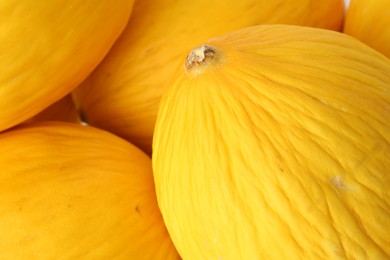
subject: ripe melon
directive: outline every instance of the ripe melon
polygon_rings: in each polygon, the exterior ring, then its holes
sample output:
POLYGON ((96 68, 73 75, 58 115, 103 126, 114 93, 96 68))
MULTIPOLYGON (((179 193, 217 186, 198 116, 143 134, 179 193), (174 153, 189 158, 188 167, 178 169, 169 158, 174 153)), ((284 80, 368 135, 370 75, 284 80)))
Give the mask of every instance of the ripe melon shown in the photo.
POLYGON ((346 14, 343 32, 356 38, 373 48, 381 52, 389 58, 390 58, 390 0, 351 0, 349 8, 346 14))
POLYGON ((282 25, 263 25, 248 28, 210 39, 191 52, 178 70, 162 100, 157 119, 153 145, 153 169, 159 206, 171 237, 183 259, 390 259, 390 195, 390 60, 348 35, 332 31, 306 27, 282 25))
POLYGON ((105 59, 83 84, 75 92, 76 99, 84 113, 89 124, 108 130, 132 142, 151 155, 152 149, 152 138, 158 107, 162 94, 166 89, 175 70, 180 63, 181 57, 190 51, 193 46, 201 43, 211 37, 241 28, 264 23, 282 23, 303 25, 336 30, 341 30, 344 13, 343 0, 323 0, 319 1, 303 0, 271 0, 267 1, 249 0, 232 1, 228 0, 215 0, 211 2, 207 0, 183 0, 179 1, 165 0, 143 0, 136 2, 128 25, 105 59))
POLYGON ((165 259, 180 259, 169 237, 157 205, 150 158, 133 145, 111 134, 91 127, 62 122, 40 122, 20 126, 0 134, 0 231, 0 259, 165 259))
POLYGON ((27 123, 39 121, 61 121, 77 123, 81 123, 79 112, 74 102, 71 94, 68 94, 39 113, 23 123, 27 123))
POLYGON ((108 1, 104 0, 86 0, 82 1, 68 0, 43 0, 31 1, 5 0, 0 2, 0 131, 10 128, 30 118, 65 96, 85 79, 103 58, 107 53, 126 25, 132 10, 133 0, 108 1))

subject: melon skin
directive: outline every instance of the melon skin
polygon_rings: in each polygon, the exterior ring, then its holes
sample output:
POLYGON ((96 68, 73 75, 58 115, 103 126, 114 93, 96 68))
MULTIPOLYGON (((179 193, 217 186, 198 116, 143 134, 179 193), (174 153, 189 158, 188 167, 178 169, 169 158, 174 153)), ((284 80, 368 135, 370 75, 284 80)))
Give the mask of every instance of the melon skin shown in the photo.
POLYGON ((76 1, 71 0, 31 1, 6 0, 0 2, 1 29, 0 34, 0 112, 0 132, 19 124, 36 115, 71 92, 91 73, 102 60, 124 29, 132 12, 133 0, 108 1, 104 0, 98 1, 94 0, 76 1))
POLYGON ((150 158, 135 146, 109 133, 92 127, 63 122, 36 122, 17 127, 0 134, 0 163, 2 167, 0 173, 0 226, 1 232, 0 259, 180 259, 166 229, 160 212, 157 205, 150 158))
MULTIPOLYGON (((211 39, 203 44, 213 50, 213 58, 199 58, 200 62, 193 66, 187 66, 189 57, 178 70, 162 100, 157 119, 153 143, 153 169, 159 206, 171 237, 183 259, 386 259, 390 257, 390 238, 386 227, 390 226, 390 207, 389 188, 390 156, 390 62, 381 54, 347 35, 320 29, 283 25, 263 25, 237 31, 211 39)), ((190 54, 200 53, 198 48, 190 54)))
POLYGON ((345 20, 343 28, 343 32, 356 38, 371 47, 382 53, 390 59, 390 26, 389 28, 390 20, 390 1, 386 0, 351 0, 349 7, 346 13, 345 20))
POLYGON ((127 26, 106 57, 84 82, 74 91, 74 95, 89 124, 109 131, 130 141, 151 155, 153 133, 160 100, 181 60, 182 56, 187 54, 195 45, 200 44, 211 37, 249 26, 267 23, 275 23, 292 24, 324 28, 332 30, 341 30, 344 16, 343 0, 324 0, 320 1, 302 0, 272 0, 268 1, 248 0, 235 1, 227 0, 215 0, 211 3, 207 0, 143 0, 135 2, 133 11, 127 26))
POLYGON ((74 102, 71 94, 69 94, 64 97, 46 108, 42 111, 36 115, 22 123, 28 123, 40 121, 60 121, 76 123, 81 123, 81 120, 78 109, 74 102))

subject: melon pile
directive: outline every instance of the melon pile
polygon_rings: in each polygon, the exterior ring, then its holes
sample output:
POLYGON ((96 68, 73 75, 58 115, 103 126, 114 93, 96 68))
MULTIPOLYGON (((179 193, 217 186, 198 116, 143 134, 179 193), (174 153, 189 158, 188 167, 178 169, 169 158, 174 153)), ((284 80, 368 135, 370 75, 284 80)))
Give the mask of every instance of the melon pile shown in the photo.
POLYGON ((343 0, 200 1, 147 0, 25 1, 5 0, 0 6, 0 259, 214 259, 218 260, 263 259, 390 259, 390 253, 390 34, 390 2, 386 0, 351 0, 348 9, 343 0))

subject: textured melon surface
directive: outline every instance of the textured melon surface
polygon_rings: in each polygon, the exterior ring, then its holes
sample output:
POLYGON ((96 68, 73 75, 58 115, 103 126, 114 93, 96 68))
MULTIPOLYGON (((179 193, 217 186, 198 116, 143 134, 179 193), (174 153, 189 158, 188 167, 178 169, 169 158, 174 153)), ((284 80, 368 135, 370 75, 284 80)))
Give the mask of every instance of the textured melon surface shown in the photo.
POLYGON ((390 1, 386 0, 352 0, 349 8, 346 14, 343 32, 352 36, 358 39, 373 48, 381 52, 389 58, 390 58, 390 1))
POLYGON ((186 259, 388 259, 390 254, 390 237, 388 231, 390 224, 389 174, 390 166, 390 62, 382 55, 349 36, 325 30, 283 25, 253 27, 212 39, 192 52, 177 73, 172 84, 162 100, 156 125, 153 147, 153 165, 158 201, 169 232, 181 256, 186 259))
POLYGON ((153 181, 151 159, 136 147, 113 135, 95 128, 68 123, 37 123, 23 126, 0 134, 0 238, 0 259, 179 259, 178 254, 170 239, 158 208, 153 181))
POLYGON ((151 155, 152 139, 159 103, 162 95, 166 89, 175 70, 180 63, 182 55, 186 55, 194 46, 201 43, 211 37, 245 27, 266 23, 277 23, 303 25, 324 28, 334 30, 341 30, 344 13, 342 0, 324 0, 320 1, 302 0, 287 1, 283 0, 270 0, 266 1, 252 0, 215 0, 211 2, 207 0, 144 0, 136 2, 128 25, 105 59, 76 92, 76 96, 85 114, 89 124, 108 130, 134 143, 151 155))
POLYGON ((10 128, 30 118, 65 96, 80 84, 105 56, 126 25, 132 11, 134 0, 120 0, 115 2, 104 0, 86 0, 82 1, 66 0, 43 0, 31 1, 5 0, 0 2, 0 131, 10 128))

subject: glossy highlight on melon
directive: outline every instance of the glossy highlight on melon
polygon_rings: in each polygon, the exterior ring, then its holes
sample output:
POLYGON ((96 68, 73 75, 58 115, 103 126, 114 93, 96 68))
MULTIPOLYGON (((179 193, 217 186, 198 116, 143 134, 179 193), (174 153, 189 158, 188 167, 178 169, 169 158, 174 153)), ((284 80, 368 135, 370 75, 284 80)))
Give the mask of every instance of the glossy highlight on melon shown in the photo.
POLYGON ((191 52, 178 70, 162 100, 157 119, 153 143, 153 168, 158 201, 167 228, 175 245, 183 259, 388 259, 390 255, 390 238, 388 230, 390 223, 390 200, 389 196, 390 178, 390 63, 387 58, 348 35, 321 29, 283 25, 261 25, 240 30, 211 39, 191 52))
POLYGON ((107 53, 126 25, 132 10, 133 0, 121 0, 117 1, 95 0, 76 1, 72 0, 43 0, 31 1, 5 0, 0 2, 0 131, 10 128, 30 118, 65 96, 81 83, 101 61, 107 53))
POLYGON ((169 237, 157 205, 150 158, 135 146, 107 132, 87 126, 83 126, 72 123, 58 122, 42 122, 23 125, 0 134, 0 228, 1 232, 0 247, 0 259, 165 259, 180 259, 169 237))
POLYGON ((179 1, 167 0, 143 0, 135 2, 131 18, 126 28, 105 59, 99 66, 77 90, 75 95, 88 123, 97 127, 108 130, 130 141, 140 147, 150 155, 152 151, 152 138, 159 102, 175 70, 180 63, 181 57, 187 54, 193 46, 201 43, 211 37, 245 27, 266 23, 281 23, 302 25, 337 30, 341 30, 344 14, 343 0, 323 0, 319 1, 303 0, 271 0, 267 1, 249 0, 232 1, 228 0, 217 0, 211 2, 207 0, 183 0, 179 1))

